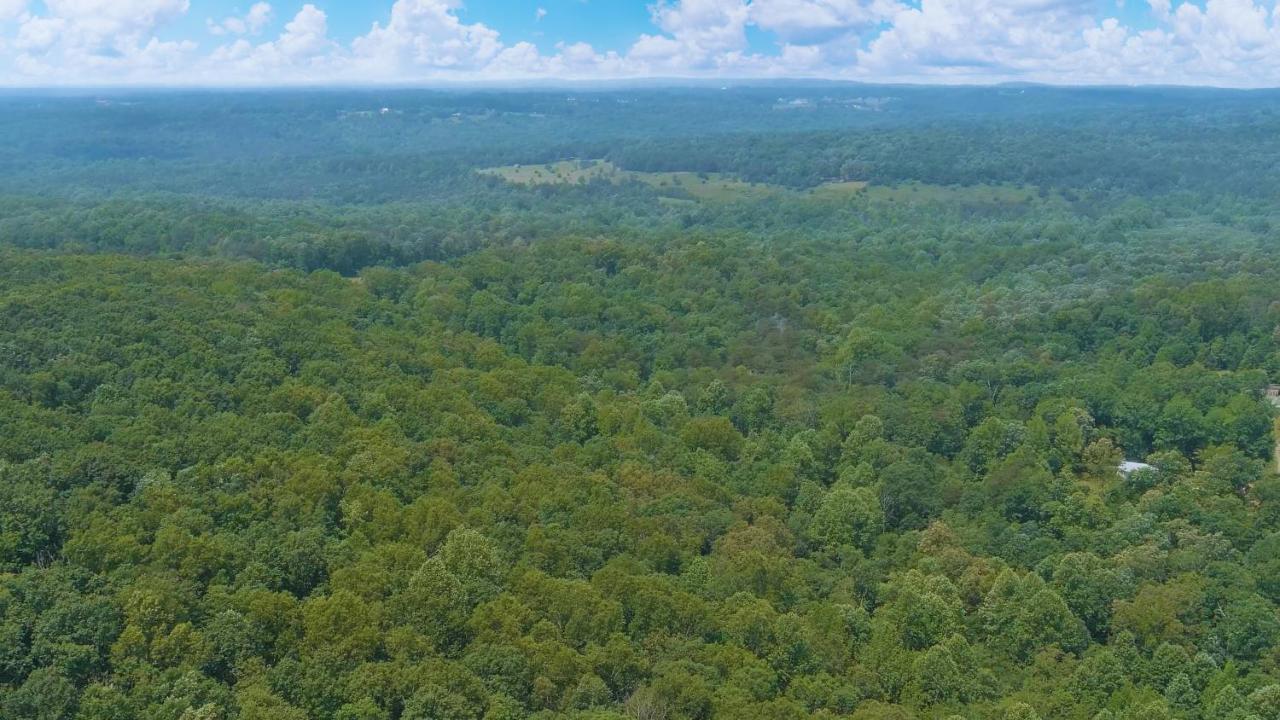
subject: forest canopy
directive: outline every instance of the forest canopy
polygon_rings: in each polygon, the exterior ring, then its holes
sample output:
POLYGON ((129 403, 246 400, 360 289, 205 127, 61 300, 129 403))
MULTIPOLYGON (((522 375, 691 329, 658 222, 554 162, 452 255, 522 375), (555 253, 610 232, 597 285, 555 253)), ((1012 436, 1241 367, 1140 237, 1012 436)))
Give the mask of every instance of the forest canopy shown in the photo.
POLYGON ((768 84, 726 87, 429 91, 8 93, 0 106, 0 718, 51 720, 499 720, 928 719, 1235 720, 1280 718, 1280 497, 1270 385, 1280 383, 1280 93, 1164 89, 938 88, 768 84))

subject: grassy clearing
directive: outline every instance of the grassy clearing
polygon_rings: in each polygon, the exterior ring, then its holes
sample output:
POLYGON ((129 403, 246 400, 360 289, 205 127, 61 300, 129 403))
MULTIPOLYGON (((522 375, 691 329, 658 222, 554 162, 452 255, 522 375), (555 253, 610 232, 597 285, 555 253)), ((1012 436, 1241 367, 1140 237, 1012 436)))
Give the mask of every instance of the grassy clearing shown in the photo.
POLYGON ((872 202, 960 204, 1008 206, 1031 202, 1036 194, 1035 189, 1026 187, 981 185, 973 186, 944 186, 910 183, 893 186, 873 186, 861 181, 829 182, 802 192, 775 185, 745 182, 728 175, 714 173, 672 172, 653 173, 625 170, 605 161, 562 161, 550 164, 505 166, 480 170, 481 174, 500 178, 509 183, 530 186, 583 184, 596 181, 616 183, 639 182, 654 187, 665 200, 692 200, 716 203, 760 200, 778 197, 835 202, 846 201, 852 197, 863 196, 872 202))
POLYGON ((828 182, 810 190, 809 194, 817 199, 830 200, 841 200, 859 194, 868 189, 869 183, 861 181, 828 182))
POLYGON ((730 202, 738 200, 762 199, 793 192, 778 186, 743 182, 730 176, 712 173, 676 172, 653 173, 624 170, 604 161, 563 161, 551 164, 510 166, 480 170, 481 174, 496 176, 510 183, 530 186, 547 185, 568 185, 600 181, 616 183, 639 182, 652 186, 665 196, 714 202, 730 202))
POLYGON ((528 185, 564 185, 590 182, 594 180, 621 181, 620 174, 624 172, 607 162, 580 163, 576 161, 563 161, 555 163, 539 165, 516 165, 479 170, 481 174, 495 176, 513 184, 528 185))

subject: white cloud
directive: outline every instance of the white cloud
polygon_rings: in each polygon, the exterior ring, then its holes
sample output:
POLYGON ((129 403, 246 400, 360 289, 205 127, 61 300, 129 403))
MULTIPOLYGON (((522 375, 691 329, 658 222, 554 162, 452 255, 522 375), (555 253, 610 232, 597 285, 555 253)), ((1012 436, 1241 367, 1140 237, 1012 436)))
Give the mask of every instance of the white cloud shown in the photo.
POLYGON ((187 12, 190 0, 44 0, 48 17, 66 19, 69 28, 80 38, 91 38, 99 42, 115 42, 140 40, 158 26, 187 12))
POLYGON ((20 18, 26 11, 29 4, 29 0, 0 0, 0 23, 9 22, 20 18))
POLYGON ((1132 83, 1153 82, 1236 85, 1280 85, 1280 65, 1275 62, 1280 45, 1280 28, 1264 6, 1252 0, 1208 0, 1204 9, 1189 1, 1148 0, 1155 30, 1134 30, 1114 18, 1096 19, 1094 0, 923 0, 918 8, 903 9, 890 20, 891 26, 859 53, 857 65, 848 72, 861 77, 898 77, 907 79, 980 81, 1018 78, 1052 82, 1083 83, 1132 83))
POLYGON ((54 46, 67 24, 67 20, 60 18, 34 18, 23 23, 13 44, 20 50, 36 54, 45 54, 54 46))
POLYGON ((904 7, 893 0, 754 0, 750 7, 752 21, 761 29, 775 33, 789 44, 818 44, 862 32, 891 17, 904 7))
POLYGON ((1131 58, 1141 57, 1147 64, 1146 71, 1138 76, 1163 78, 1170 82, 1189 83, 1213 83, 1231 85, 1280 85, 1280 15, 1251 0, 1208 0, 1204 9, 1185 2, 1163 20, 1162 25, 1155 30, 1133 35, 1126 46, 1131 58))
POLYGON ((536 47, 528 43, 519 43, 504 50, 483 69, 483 76, 487 79, 525 79, 546 78, 585 79, 604 77, 628 77, 637 74, 633 64, 615 52, 599 52, 589 44, 580 42, 569 44, 561 43, 556 46, 556 54, 542 55, 536 47))
POLYGON ((231 80, 255 84, 277 84, 291 82, 311 82, 324 79, 341 68, 342 58, 339 45, 328 37, 327 14, 312 4, 306 4, 287 25, 275 40, 255 45, 242 38, 216 49, 205 64, 204 74, 213 81, 225 83, 231 80))
POLYGON ((860 54, 859 63, 865 71, 895 74, 915 72, 944 75, 964 75, 972 73, 998 73, 1015 76, 1037 69, 1083 43, 1083 33, 1096 25, 1093 0, 923 0, 918 8, 904 8, 891 17, 891 27, 872 41, 868 50, 860 54))
POLYGON ((1098 0, 654 0, 649 7, 652 26, 622 52, 602 51, 572 37, 545 52, 529 42, 504 40, 489 24, 460 17, 461 0, 386 0, 390 17, 346 45, 331 39, 324 4, 346 0, 317 0, 304 6, 273 40, 256 40, 272 24, 272 6, 258 1, 246 13, 206 23, 210 32, 228 41, 202 54, 192 42, 173 39, 169 23, 189 12, 189 0, 0 0, 0 84, 95 83, 226 83, 421 82, 445 79, 585 78, 655 76, 820 76, 885 81, 977 82, 1019 79, 1066 83, 1143 82, 1238 85, 1280 85, 1280 9, 1274 0, 1141 0, 1148 20, 1141 28, 1098 15, 1098 0), (773 42, 765 47, 748 41, 754 32, 773 42))
POLYGON ((315 6, 308 4, 303 7, 291 22, 286 25, 283 33, 273 45, 284 56, 291 59, 304 59, 318 57, 335 46, 327 37, 327 15, 315 6))
POLYGON ((44 0, 44 13, 39 15, 23 14, 12 44, 17 53, 11 60, 21 74, 46 78, 55 82, 73 82, 82 78, 104 81, 127 81, 161 80, 184 68, 184 57, 194 51, 195 45, 188 41, 162 41, 153 34, 159 26, 188 11, 188 0, 44 0))
POLYGON ((243 16, 230 16, 219 22, 215 22, 211 19, 206 21, 207 27, 212 34, 219 36, 228 35, 259 35, 271 21, 273 16, 273 10, 271 5, 265 2, 258 2, 243 16))
POLYGON ((479 72, 506 49, 497 32, 481 23, 465 24, 455 15, 461 0, 396 0, 387 26, 375 23, 369 33, 356 39, 352 45, 356 66, 371 77, 381 79, 418 79, 438 76, 442 71, 465 72, 479 72))
POLYGON ((668 0, 661 0, 651 7, 652 21, 664 34, 644 34, 632 47, 628 56, 645 67, 660 71, 674 71, 680 74, 737 64, 747 44, 746 29, 751 9, 745 0, 683 0, 673 3, 668 0))

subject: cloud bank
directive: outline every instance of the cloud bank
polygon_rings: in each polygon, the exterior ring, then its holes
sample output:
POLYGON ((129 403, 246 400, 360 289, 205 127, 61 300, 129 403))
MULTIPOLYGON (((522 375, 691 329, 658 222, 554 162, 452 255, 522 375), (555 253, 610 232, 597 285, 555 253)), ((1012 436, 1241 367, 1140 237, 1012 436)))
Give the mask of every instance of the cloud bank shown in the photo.
POLYGON ((1098 14, 1099 0, 660 0, 649 6, 651 26, 623 50, 603 51, 571 38, 548 50, 523 41, 508 41, 483 22, 465 22, 460 15, 462 0, 393 0, 388 18, 347 43, 333 39, 322 1, 307 5, 267 34, 277 11, 267 2, 257 2, 244 14, 205 21, 213 47, 188 39, 162 39, 171 25, 191 12, 189 0, 45 0, 41 6, 27 0, 0 0, 0 85, 274 85, 356 83, 428 84, 449 81, 518 81, 664 77, 750 78, 809 77, 868 81, 959 82, 1027 81, 1078 84, 1166 83, 1244 87, 1280 86, 1280 11, 1275 0, 1142 0, 1141 22, 1119 20, 1120 11, 1098 14), (762 50, 752 34, 767 38, 772 46, 762 50))

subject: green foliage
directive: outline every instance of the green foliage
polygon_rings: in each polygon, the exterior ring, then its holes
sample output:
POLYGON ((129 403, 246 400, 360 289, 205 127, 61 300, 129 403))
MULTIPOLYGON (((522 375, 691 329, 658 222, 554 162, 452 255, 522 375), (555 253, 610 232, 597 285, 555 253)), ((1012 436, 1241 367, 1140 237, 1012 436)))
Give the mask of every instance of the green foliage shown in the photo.
POLYGON ((1280 717, 1280 494, 1268 384, 1280 380, 1280 263, 1275 258, 1276 106, 1272 95, 1179 91, 888 88, 877 112, 865 109, 873 88, 828 87, 810 114, 775 111, 777 88, 591 91, 451 92, 147 95, 141 105, 19 95, 0 100, 0 287, 0 717, 59 720, 424 719, 1013 718, 1227 720, 1280 717), (607 157, 623 178, 682 173, 665 186, 590 178, 556 160, 607 157), (582 182, 505 183, 477 168, 575 171, 582 182), (1120 476, 1124 459, 1153 466, 1120 476))
POLYGON ((880 505, 870 488, 855 488, 837 487, 823 499, 809 526, 809 534, 824 547, 833 549, 847 544, 865 550, 870 550, 884 527, 884 517, 880 505))

